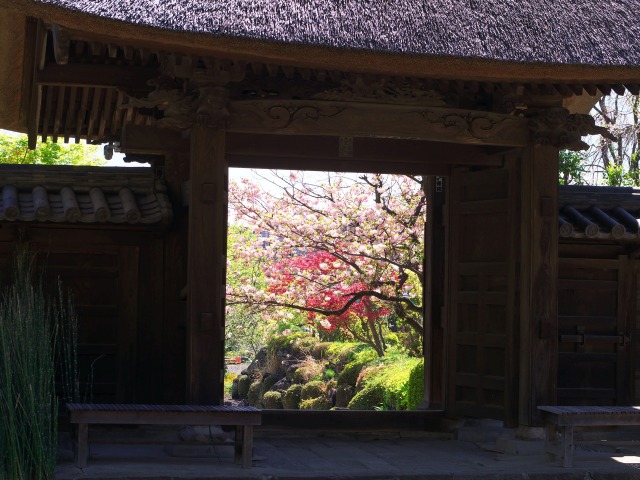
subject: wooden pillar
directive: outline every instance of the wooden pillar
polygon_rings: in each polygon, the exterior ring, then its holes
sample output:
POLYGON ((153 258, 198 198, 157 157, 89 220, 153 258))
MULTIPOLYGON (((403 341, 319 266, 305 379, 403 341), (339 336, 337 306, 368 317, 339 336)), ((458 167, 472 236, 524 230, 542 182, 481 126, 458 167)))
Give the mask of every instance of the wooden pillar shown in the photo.
POLYGON ((228 169, 225 159, 225 134, 223 129, 206 126, 206 122, 198 122, 191 129, 189 218, 188 239, 188 290, 187 294, 188 310, 187 333, 187 399, 190 403, 219 405, 223 402, 224 354, 224 304, 226 270, 227 192, 228 169))
POLYGON ((519 423, 524 426, 542 425, 537 405, 552 405, 556 403, 558 333, 557 310, 558 245, 558 172, 559 152, 556 147, 545 145, 526 148, 522 159, 521 182, 521 250, 520 279, 520 392, 519 423))
POLYGON ((444 219, 445 197, 445 177, 430 176, 425 178, 424 185, 427 201, 427 207, 424 237, 425 253, 425 262, 424 266, 425 284, 423 294, 424 315, 423 352, 425 365, 424 374, 424 397, 420 408, 444 408, 443 387, 445 367, 443 316, 444 307, 445 263, 446 256, 445 247, 445 223, 444 219))

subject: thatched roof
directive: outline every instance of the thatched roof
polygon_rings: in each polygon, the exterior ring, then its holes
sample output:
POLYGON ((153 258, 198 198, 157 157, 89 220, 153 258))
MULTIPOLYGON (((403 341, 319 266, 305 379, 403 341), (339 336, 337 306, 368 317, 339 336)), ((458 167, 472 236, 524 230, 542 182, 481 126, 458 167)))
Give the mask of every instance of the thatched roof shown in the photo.
POLYGON ((178 0, 171 1, 138 0, 41 0, 34 2, 137 25, 180 32, 318 46, 384 52, 485 59, 502 61, 609 66, 640 66, 640 26, 635 15, 640 9, 639 0, 609 0, 597 2, 590 0, 559 1, 555 0, 404 0, 400 1, 376 0, 178 0))

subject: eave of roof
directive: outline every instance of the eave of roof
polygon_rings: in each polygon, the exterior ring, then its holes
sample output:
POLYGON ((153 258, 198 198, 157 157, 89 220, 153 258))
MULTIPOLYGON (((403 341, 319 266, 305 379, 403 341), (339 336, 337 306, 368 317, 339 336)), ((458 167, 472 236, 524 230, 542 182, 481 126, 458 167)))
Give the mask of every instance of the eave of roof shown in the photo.
POLYGON ((164 184, 154 179, 149 169, 125 168, 121 169, 105 168, 28 165, 1 165, 0 170, 0 222, 38 222, 55 223, 126 224, 134 226, 148 226, 164 228, 170 224, 172 219, 172 206, 165 192, 164 184))
POLYGON ((115 32, 120 43, 122 39, 213 55, 221 55, 309 67, 394 75, 458 79, 474 81, 591 82, 627 83, 640 81, 640 27, 628 13, 640 6, 638 0, 615 0, 608 2, 606 11, 595 11, 591 1, 558 2, 547 0, 530 0, 517 3, 492 0, 480 2, 458 0, 382 2, 308 0, 302 4, 288 0, 242 2, 237 0, 211 1, 182 0, 172 2, 109 0, 6 0, 6 4, 28 15, 42 17, 45 21, 108 38, 115 32))
POLYGON ((636 243, 640 242, 640 189, 628 187, 614 187, 580 186, 559 186, 559 233, 561 239, 578 239, 606 241, 623 241, 636 243))

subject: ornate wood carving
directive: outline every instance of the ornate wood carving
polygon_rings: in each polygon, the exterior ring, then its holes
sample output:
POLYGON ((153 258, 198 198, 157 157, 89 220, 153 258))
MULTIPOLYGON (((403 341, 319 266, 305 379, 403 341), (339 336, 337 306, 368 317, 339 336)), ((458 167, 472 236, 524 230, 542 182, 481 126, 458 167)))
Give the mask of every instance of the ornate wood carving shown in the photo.
POLYGON ((229 112, 227 107, 229 95, 228 90, 222 87, 209 85, 199 86, 187 91, 179 85, 177 81, 165 76, 152 81, 156 89, 143 99, 132 98, 120 108, 134 107, 148 110, 152 116, 158 119, 153 123, 157 126, 173 128, 182 130, 191 128, 196 122, 201 126, 216 127, 222 125, 229 117, 229 112))
POLYGON ((417 105, 439 107, 447 106, 443 95, 420 84, 414 85, 408 82, 397 83, 383 80, 373 81, 366 81, 362 76, 358 76, 354 79, 342 80, 338 87, 322 91, 311 96, 311 98, 322 100, 367 102, 407 105, 417 105))
POLYGON ((590 146, 580 138, 583 136, 590 135, 600 135, 615 140, 615 138, 606 128, 595 125, 595 120, 590 115, 582 114, 570 114, 567 109, 558 107, 543 109, 528 109, 523 113, 528 120, 532 141, 535 145, 552 145, 559 149, 580 150, 587 150, 590 146))
POLYGON ((232 102, 228 131, 247 133, 264 133, 351 136, 400 138, 502 146, 522 146, 528 143, 527 119, 485 112, 440 108, 426 108, 413 106, 383 105, 368 103, 357 103, 292 100, 286 101, 265 100, 232 102))

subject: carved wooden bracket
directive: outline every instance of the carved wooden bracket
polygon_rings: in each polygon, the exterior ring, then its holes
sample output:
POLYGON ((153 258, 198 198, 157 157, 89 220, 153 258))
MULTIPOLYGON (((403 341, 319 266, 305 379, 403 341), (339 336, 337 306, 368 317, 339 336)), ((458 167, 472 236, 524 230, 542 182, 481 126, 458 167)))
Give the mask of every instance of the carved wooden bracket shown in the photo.
POLYGON ((149 94, 147 98, 140 99, 132 98, 120 108, 137 107, 135 108, 152 110, 156 119, 153 125, 183 130, 191 128, 196 122, 200 125, 214 128, 222 126, 229 117, 228 105, 229 101, 229 92, 225 87, 205 85, 194 88, 189 91, 177 87, 175 81, 168 77, 161 77, 153 81, 156 89, 149 94))
POLYGON ((541 145, 552 145, 561 150, 565 149, 572 150, 586 150, 590 146, 585 142, 580 138, 587 135, 600 135, 613 140, 617 140, 606 128, 595 125, 595 120, 588 114, 570 114, 566 108, 558 107, 545 109, 529 109, 524 112, 525 117, 529 120, 529 127, 533 144, 541 145))

